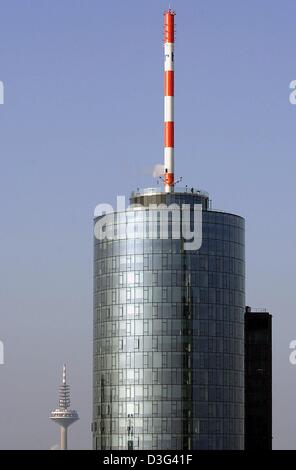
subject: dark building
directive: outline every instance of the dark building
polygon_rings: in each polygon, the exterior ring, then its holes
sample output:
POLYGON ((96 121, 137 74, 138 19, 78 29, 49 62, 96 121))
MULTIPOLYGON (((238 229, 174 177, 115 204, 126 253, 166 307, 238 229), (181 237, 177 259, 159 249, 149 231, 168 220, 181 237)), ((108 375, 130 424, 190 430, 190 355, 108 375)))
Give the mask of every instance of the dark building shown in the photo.
POLYGON ((245 315, 245 450, 272 450, 272 317, 268 312, 260 310, 253 310, 247 305, 245 315))
MULTIPOLYGON (((210 210, 208 194, 197 191, 178 191, 167 195, 159 189, 145 189, 132 194, 131 201, 134 207, 127 211, 117 212, 107 223, 106 232, 115 233, 112 239, 94 239, 94 321, 93 394, 93 449, 137 449, 169 449, 173 450, 208 449, 244 449, 244 323, 245 301, 245 251, 244 247, 245 221, 241 216, 210 210), (149 226, 146 222, 148 206, 154 203, 198 205, 202 206, 202 243, 200 249, 186 250, 182 239, 151 237, 145 233, 149 226), (128 218, 129 236, 120 230, 128 218)), ((157 233, 160 223, 156 216, 153 225, 157 233)), ((95 216, 95 224, 101 218, 95 216)))

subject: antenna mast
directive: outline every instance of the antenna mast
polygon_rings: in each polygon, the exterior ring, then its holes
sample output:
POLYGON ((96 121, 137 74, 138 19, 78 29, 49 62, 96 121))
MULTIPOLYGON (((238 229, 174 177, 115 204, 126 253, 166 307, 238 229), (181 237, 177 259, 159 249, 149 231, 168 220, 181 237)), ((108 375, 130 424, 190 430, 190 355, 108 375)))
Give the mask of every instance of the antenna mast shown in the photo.
POLYGON ((175 12, 170 9, 164 12, 164 179, 164 184, 165 192, 174 192, 174 22, 175 12))

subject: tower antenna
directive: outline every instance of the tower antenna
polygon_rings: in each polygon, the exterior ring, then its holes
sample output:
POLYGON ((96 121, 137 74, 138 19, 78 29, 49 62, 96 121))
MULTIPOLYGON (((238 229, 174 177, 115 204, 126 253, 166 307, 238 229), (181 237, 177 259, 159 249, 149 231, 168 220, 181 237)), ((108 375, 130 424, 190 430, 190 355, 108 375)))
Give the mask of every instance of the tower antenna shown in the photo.
POLYGON ((174 21, 175 13, 169 6, 169 10, 164 12, 164 178, 164 186, 165 192, 174 192, 174 38, 174 21))

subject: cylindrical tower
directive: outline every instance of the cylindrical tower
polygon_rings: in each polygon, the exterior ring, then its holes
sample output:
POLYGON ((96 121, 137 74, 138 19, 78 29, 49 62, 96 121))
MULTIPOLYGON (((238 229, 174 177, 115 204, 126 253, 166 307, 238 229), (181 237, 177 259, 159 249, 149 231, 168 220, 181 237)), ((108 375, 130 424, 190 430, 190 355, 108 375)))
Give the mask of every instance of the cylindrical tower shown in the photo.
MULTIPOLYGON (((168 449, 172 450, 209 449, 243 449, 244 423, 244 219, 236 215, 209 210, 208 194, 192 189, 167 194, 158 190, 144 190, 133 193, 131 201, 134 206, 131 210, 114 214, 106 223, 106 233, 114 235, 112 239, 95 239, 94 252, 94 340, 93 399, 93 445, 95 449, 168 449), (150 204, 174 205, 176 212, 178 205, 186 204, 193 208, 196 203, 202 205, 202 245, 196 249, 185 249, 184 236, 174 240, 170 229, 168 237, 160 238, 160 221, 157 213, 147 223, 147 213, 150 204), (124 229, 128 220, 129 231, 125 234, 124 229)), ((95 223, 102 221, 97 217, 95 223)))
POLYGON ((131 195, 131 208, 108 216, 95 216, 94 265, 94 341, 93 364, 93 449, 120 450, 146 449, 165 450, 220 449, 243 449, 244 443, 244 233, 244 219, 236 215, 210 210, 208 194, 192 189, 174 189, 174 12, 170 10, 164 13, 164 48, 165 52, 164 83, 164 191, 152 189, 139 190, 131 195), (199 242, 188 247, 188 234, 193 233, 199 242), (195 214, 198 214, 198 234, 194 232, 195 214), (183 205, 189 207, 189 213, 183 212, 183 205))
POLYGON ((164 184, 165 192, 174 192, 174 19, 175 13, 171 10, 169 10, 164 13, 164 184))

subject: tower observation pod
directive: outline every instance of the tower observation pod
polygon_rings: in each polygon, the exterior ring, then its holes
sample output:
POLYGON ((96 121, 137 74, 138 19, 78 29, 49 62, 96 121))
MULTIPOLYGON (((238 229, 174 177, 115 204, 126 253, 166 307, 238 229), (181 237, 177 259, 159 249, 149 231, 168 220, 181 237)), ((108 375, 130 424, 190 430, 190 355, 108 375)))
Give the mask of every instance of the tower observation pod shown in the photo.
POLYGON ((175 12, 170 9, 164 12, 164 179, 164 184, 165 192, 174 192, 174 22, 175 12))
POLYGON ((63 372, 62 383, 59 388, 59 407, 51 412, 50 419, 58 424, 61 428, 60 433, 60 450, 67 450, 67 430, 69 426, 79 419, 77 411, 70 409, 70 386, 66 382, 66 364, 63 367, 63 372))

